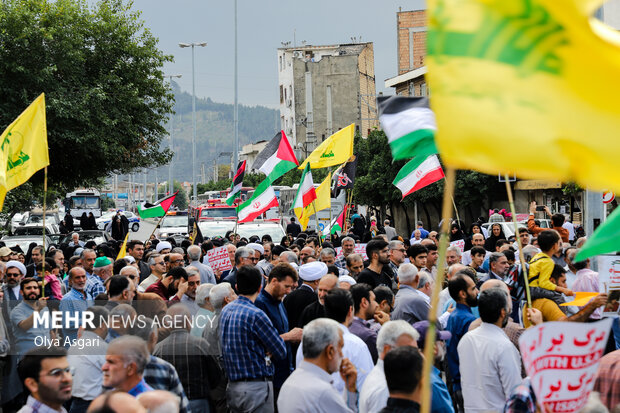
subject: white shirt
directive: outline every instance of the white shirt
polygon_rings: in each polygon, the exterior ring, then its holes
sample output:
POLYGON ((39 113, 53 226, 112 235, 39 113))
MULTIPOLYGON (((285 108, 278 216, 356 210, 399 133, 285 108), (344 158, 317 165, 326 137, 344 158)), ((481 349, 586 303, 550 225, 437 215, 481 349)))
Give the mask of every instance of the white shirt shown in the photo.
POLYGON ((386 381, 382 359, 378 359, 377 363, 368 375, 361 389, 359 399, 359 413, 374 413, 378 412, 386 406, 389 396, 389 392, 386 381))
MULTIPOLYGON (((342 350, 344 358, 347 358, 356 367, 357 373, 356 389, 360 390, 367 376, 374 367, 372 358, 366 344, 358 337, 349 332, 348 328, 342 324, 338 324, 343 333, 344 346, 342 350)), ((338 371, 331 375, 333 387, 341 394, 345 388, 345 384, 338 371)), ((296 353, 296 365, 300 365, 303 360, 303 355, 302 351, 303 345, 303 339, 296 353)))
POLYGON ((575 232, 574 225, 571 223, 567 221, 561 226, 564 228, 568 230, 569 236, 568 235, 569 241, 573 241, 575 238, 575 232))
POLYGON ((462 391, 466 413, 499 412, 503 411, 506 401, 510 395, 513 388, 521 382, 521 363, 519 354, 502 329, 493 324, 483 322, 480 327, 465 334, 460 341, 457 348, 460 362, 460 368, 462 391))
POLYGON ((318 412, 331 413, 344 412, 348 413, 354 411, 357 394, 353 393, 347 392, 346 396, 347 402, 345 402, 345 397, 337 392, 332 385, 332 376, 320 367, 306 361, 302 361, 294 372, 287 378, 282 387, 277 402, 277 407, 280 412, 318 412))
POLYGON ((103 376, 101 370, 104 363, 108 345, 103 338, 91 331, 84 331, 82 335, 81 339, 87 340, 83 349, 81 350, 76 346, 69 348, 67 358, 69 365, 75 369, 75 373, 73 379, 72 396, 86 400, 93 400, 102 393, 103 376), (91 345, 86 344, 89 339, 91 345))
POLYGON ((439 317, 444 313, 442 309, 446 306, 445 305, 451 298, 447 287, 440 292, 439 297, 438 303, 436 311, 437 311, 437 317, 439 317))
POLYGON ((152 273, 140 283, 138 287, 138 291, 142 293, 151 285, 156 283, 160 279, 152 273))
MULTIPOLYGON (((451 313, 446 311, 438 317, 438 321, 443 329, 445 329, 447 324, 447 322, 451 313)), ((415 288, 416 293, 422 297, 427 303, 430 307, 430 297, 424 293, 416 289, 415 288)), ((442 307, 437 307, 440 308, 442 307)))

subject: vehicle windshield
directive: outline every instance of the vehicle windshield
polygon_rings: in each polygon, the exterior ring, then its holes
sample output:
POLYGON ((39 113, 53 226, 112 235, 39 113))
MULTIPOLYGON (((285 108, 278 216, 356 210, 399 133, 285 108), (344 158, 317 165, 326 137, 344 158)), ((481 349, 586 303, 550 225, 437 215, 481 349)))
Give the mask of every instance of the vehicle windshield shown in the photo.
MULTIPOLYGON (((35 214, 37 215, 30 214, 26 222, 26 224, 42 224, 43 220, 43 215, 41 214, 35 214)), ((46 214, 46 224, 57 224, 55 216, 51 214, 46 214)))
POLYGON ((236 218, 236 212, 235 208, 217 208, 203 209, 201 212, 201 217, 216 218, 236 218))
POLYGON ((71 198, 71 209, 98 209, 99 207, 100 201, 99 197, 93 196, 75 196, 71 198))
POLYGON ((255 235, 262 239, 262 235, 269 235, 274 243, 279 243, 282 238, 286 235, 283 229, 280 225, 276 224, 272 225, 258 225, 247 224, 243 225, 240 225, 237 231, 238 234, 243 238, 249 239, 250 237, 255 235))
POLYGON ((188 225, 188 216, 166 216, 163 220, 161 226, 162 228, 171 227, 187 227, 188 225))
MULTIPOLYGON (((43 228, 41 227, 19 227, 15 229, 14 234, 17 235, 43 235, 43 228)), ((50 231, 45 231, 48 232, 50 231)))
MULTIPOLYGON (((87 242, 85 241, 94 240, 98 244, 106 242, 105 236, 103 235, 103 231, 78 231, 80 241, 87 242)), ((67 234, 61 241, 61 243, 70 243, 72 240, 72 234, 67 234)))
POLYGON ((207 237, 212 238, 216 236, 224 237, 228 231, 233 230, 235 225, 235 221, 229 222, 224 223, 220 222, 215 223, 209 222, 203 222, 199 223, 199 227, 203 236, 203 237, 207 237))

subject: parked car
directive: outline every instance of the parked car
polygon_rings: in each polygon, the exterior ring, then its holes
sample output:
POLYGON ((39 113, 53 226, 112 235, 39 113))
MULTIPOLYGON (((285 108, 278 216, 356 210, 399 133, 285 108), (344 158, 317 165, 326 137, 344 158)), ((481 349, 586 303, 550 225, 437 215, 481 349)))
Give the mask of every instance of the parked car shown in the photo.
MULTIPOLYGON (((128 211, 122 211, 122 214, 126 216, 129 222, 129 228, 134 232, 138 232, 140 227, 140 219, 137 215, 132 212, 128 211)), ((96 219, 97 227, 101 230, 105 230, 107 225, 109 224, 116 213, 116 211, 107 212, 100 217, 96 219)))
MULTIPOLYGON (((18 226, 13 232, 13 235, 43 235, 43 226, 40 224, 26 224, 18 226)), ((45 229, 46 234, 54 234, 59 233, 58 225, 51 223, 46 222, 45 229)))
MULTIPOLYGON (((113 239, 106 231, 100 230, 88 230, 86 231, 77 231, 80 241, 86 242, 92 240, 94 240, 98 244, 109 241, 113 239)), ((72 240, 72 234, 66 234, 62 239, 61 237, 60 243, 70 243, 72 240)))
MULTIPOLYGON (((17 246, 21 249, 24 254, 26 254, 29 248, 30 244, 34 242, 38 245, 42 245, 43 239, 42 235, 41 234, 37 235, 17 235, 9 236, 9 235, 2 237, 2 241, 4 242, 6 246, 12 249, 17 246)), ((54 242, 50 238, 46 236, 45 241, 46 248, 54 242)))

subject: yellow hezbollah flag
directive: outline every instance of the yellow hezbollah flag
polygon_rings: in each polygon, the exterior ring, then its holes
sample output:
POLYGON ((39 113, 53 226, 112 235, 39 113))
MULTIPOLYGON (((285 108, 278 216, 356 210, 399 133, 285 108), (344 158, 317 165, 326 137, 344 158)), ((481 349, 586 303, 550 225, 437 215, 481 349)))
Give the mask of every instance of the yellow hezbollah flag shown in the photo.
POLYGON ((121 247, 117 256, 116 260, 123 258, 127 255, 126 250, 126 248, 128 240, 129 234, 129 230, 126 235, 123 243, 121 247))
POLYGON ((324 181, 317 187, 315 192, 317 197, 315 201, 304 208, 299 221, 303 231, 306 230, 311 216, 315 214, 315 213, 324 209, 331 208, 331 173, 328 174, 324 181))
POLYGON ((311 169, 315 169, 337 165, 344 163, 353 155, 354 129, 355 125, 351 124, 332 135, 327 139, 313 151, 299 167, 302 171, 305 167, 306 163, 310 162, 311 169))
POLYGON ((44 94, 41 94, 14 122, 9 125, 0 137, 0 211, 3 204, 6 192, 24 183, 37 171, 49 165, 49 157, 48 152, 44 94))
POLYGON ((437 127, 436 142, 443 161, 452 167, 477 170, 488 173, 516 173, 519 177, 573 181, 590 188, 620 190, 620 106, 617 101, 620 94, 620 35, 593 17, 593 12, 605 1, 511 0, 428 0, 429 28, 427 47, 428 79, 431 91, 431 106, 436 115, 437 127))

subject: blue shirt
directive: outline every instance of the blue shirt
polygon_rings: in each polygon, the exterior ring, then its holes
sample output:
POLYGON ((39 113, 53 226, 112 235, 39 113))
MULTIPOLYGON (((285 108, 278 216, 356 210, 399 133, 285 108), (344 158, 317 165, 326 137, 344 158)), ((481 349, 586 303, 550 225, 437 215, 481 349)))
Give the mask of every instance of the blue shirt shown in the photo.
MULTIPOLYGON (((34 313, 34 309, 24 301, 22 301, 10 312, 10 319, 12 326, 16 353, 20 356, 24 355, 27 351, 36 347, 48 346, 50 341, 50 336, 49 329, 42 326, 34 329, 34 324, 30 329, 26 330, 21 329, 18 325, 19 323, 28 318, 34 313), (47 342, 42 342, 42 339, 47 339, 47 342), (35 340, 38 336, 39 338, 35 344, 35 340)), ((41 316, 48 311, 48 308, 43 308, 40 312, 41 316)))
POLYGON ((144 378, 141 379, 141 380, 135 387, 128 391, 128 395, 129 394, 135 397, 136 397, 142 393, 150 391, 151 391, 155 390, 145 382, 144 378))
POLYGON ((423 239, 428 237, 429 233, 430 232, 422 228, 416 228, 412 233, 410 239, 415 238, 415 231, 418 230, 420 231, 420 238, 423 239))
POLYGON ((461 389, 460 381, 459 358, 457 348, 461 338, 467 333, 470 325, 476 318, 472 313, 471 308, 468 306, 463 304, 457 303, 456 308, 450 315, 446 328, 450 332, 452 336, 448 342, 447 355, 448 366, 454 382, 455 391, 461 389))
MULTIPOLYGON (((276 300, 263 288, 255 301, 256 306, 265 312, 278 332, 278 334, 283 334, 289 331, 288 317, 286 311, 282 302, 276 300)), ((282 360, 274 360, 275 374, 273 384, 275 388, 280 388, 293 370, 292 357, 292 352, 290 343, 285 342, 287 357, 282 360)))
POLYGON ((80 292, 75 289, 71 289, 63 298, 60 302, 59 308, 63 315, 63 326, 64 324, 64 318, 69 315, 73 315, 78 312, 80 316, 78 323, 77 328, 64 328, 62 329, 64 337, 68 338, 73 341, 73 340, 77 339, 77 335, 78 329, 81 324, 81 314, 89 307, 93 305, 92 297, 87 293, 85 298, 81 291, 80 292))
POLYGON ((103 281, 98 275, 94 275, 87 279, 87 282, 85 288, 86 293, 94 299, 98 295, 101 293, 106 293, 106 289, 104 285, 103 281))
POLYGON ((286 346, 269 318, 263 311, 256 307, 252 301, 242 295, 239 298, 224 307, 220 317, 220 342, 224 365, 230 381, 237 381, 247 379, 254 379, 273 376, 274 368, 271 362, 266 360, 266 352, 270 352, 273 359, 282 360, 287 357, 286 346))
POLYGON ((439 369, 432 365, 431 380, 432 392, 431 409, 431 413, 454 413, 454 410, 451 398, 445 383, 441 378, 439 369))

